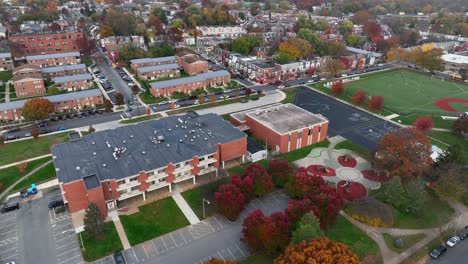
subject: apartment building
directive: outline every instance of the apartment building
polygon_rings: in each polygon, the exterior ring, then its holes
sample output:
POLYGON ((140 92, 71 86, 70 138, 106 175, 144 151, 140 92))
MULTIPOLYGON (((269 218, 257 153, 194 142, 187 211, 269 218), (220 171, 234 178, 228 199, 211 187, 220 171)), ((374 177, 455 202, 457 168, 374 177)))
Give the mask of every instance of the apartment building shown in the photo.
POLYGON ((46 94, 46 90, 45 86, 39 66, 26 64, 15 68, 12 70, 13 76, 12 83, 15 90, 16 96, 19 98, 25 97, 40 96, 46 94))
POLYGON ((13 61, 11 53, 7 52, 1 53, 0 51, 0 71, 11 71, 14 67, 13 61))
POLYGON ((135 59, 130 61, 131 67, 131 69, 135 71, 139 68, 143 67, 147 67, 161 65, 169 64, 173 64, 177 63, 177 60, 175 56, 168 56, 166 57, 153 58, 149 58, 135 59))
POLYGON ((67 65, 76 64, 80 64, 81 62, 80 53, 78 52, 68 52, 66 53, 59 53, 40 55, 26 56, 26 61, 27 59, 28 64, 32 64, 37 65, 41 67, 49 67, 67 65))
POLYGON ((240 26, 197 26, 196 29, 201 32, 203 38, 204 37, 208 37, 227 38, 236 38, 241 36, 247 33, 247 31, 244 27, 240 26))
POLYGON ((217 175, 218 168, 224 166, 225 162, 239 158, 244 158, 247 153, 247 135, 215 114, 199 115, 193 113, 185 115, 165 117, 165 118, 93 133, 74 141, 54 145, 51 150, 56 171, 63 197, 73 215, 83 213, 91 202, 96 203, 105 217, 108 212, 119 208, 131 199, 140 199, 145 200, 149 197, 153 197, 154 191, 164 189, 171 192, 174 185, 183 181, 190 181, 195 184, 198 177, 210 173, 217 175))
POLYGON ((92 76, 88 73, 84 73, 86 74, 71 75, 69 76, 57 77, 53 79, 54 83, 57 84, 59 89, 61 90, 72 91, 76 91, 89 89, 93 87, 92 76))
POLYGON ((85 64, 75 64, 71 65, 66 65, 62 66, 50 67, 41 68, 41 72, 44 78, 50 80, 51 80, 56 77, 62 77, 66 76, 83 74, 87 73, 87 70, 85 64))
POLYGON ((180 69, 179 71, 180 66, 177 64, 162 64, 164 65, 160 65, 144 67, 137 68, 136 72, 138 77, 142 80, 152 80, 162 78, 167 78, 176 77, 180 76, 180 69))
POLYGON ((210 72, 201 74, 184 78, 170 80, 151 83, 150 93, 155 97, 170 96, 176 92, 189 94, 189 93, 198 89, 204 89, 210 86, 219 86, 229 84, 231 80, 231 76, 230 73, 224 70, 220 70, 222 71, 210 72))
MULTIPOLYGON (((76 92, 44 97, 50 101, 54 104, 55 112, 61 112, 69 110, 77 110, 82 109, 86 107, 96 107, 103 104, 103 99, 100 90, 96 89, 89 90, 76 92)), ((24 105, 27 100, 16 100, 0 104, 0 120, 10 121, 11 120, 22 120, 21 111, 24 105)))
POLYGON ((188 75, 192 76, 195 75, 208 72, 208 61, 205 60, 198 56, 198 55, 187 52, 184 52, 186 51, 176 54, 176 58, 178 63, 188 75))
POLYGON ((230 115, 230 122, 237 127, 242 127, 244 131, 252 134, 266 143, 270 147, 280 153, 285 153, 323 141, 327 138, 328 127, 329 123, 326 118, 318 114, 314 114, 292 104, 286 104, 282 105, 275 105, 267 108, 248 110, 243 112, 235 113, 230 115))

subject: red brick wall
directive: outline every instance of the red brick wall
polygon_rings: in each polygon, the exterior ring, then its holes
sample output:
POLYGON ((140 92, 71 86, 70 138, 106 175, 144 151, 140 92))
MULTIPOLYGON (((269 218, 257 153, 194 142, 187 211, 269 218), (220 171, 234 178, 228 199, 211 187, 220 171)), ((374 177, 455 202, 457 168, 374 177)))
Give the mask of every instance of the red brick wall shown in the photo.
POLYGON ((281 135, 280 135, 261 124, 257 122, 248 116, 245 116, 245 120, 250 129, 250 132, 257 137, 268 144, 269 147, 276 148, 277 144, 280 148, 280 149, 285 148, 287 149, 287 138, 286 136, 286 140, 282 140, 281 135))
POLYGON ((105 200, 112 200, 117 199, 120 197, 120 193, 117 191, 118 185, 116 181, 114 180, 109 180, 111 181, 106 181, 102 182, 102 186, 105 200), (109 188, 111 189, 112 194, 110 193, 109 188))
POLYGON ((194 175, 198 175, 200 171, 199 167, 198 169, 199 160, 198 156, 196 156, 190 161, 190 165, 194 168, 191 170, 191 174, 194 175))
POLYGON ((219 155, 219 159, 216 160, 220 161, 225 161, 232 160, 232 159, 240 157, 247 154, 247 138, 243 138, 238 140, 222 144, 217 144, 219 155))
POLYGON ((60 77, 73 75, 86 74, 88 70, 84 69, 77 69, 75 70, 69 70, 57 72, 51 73, 43 73, 44 78, 49 79, 55 78, 56 77, 60 77))
POLYGON ((29 60, 28 61, 29 64, 32 64, 37 65, 41 67, 50 67, 63 65, 78 64, 81 62, 81 59, 73 56, 69 57, 65 57, 50 59, 29 60))
POLYGON ((170 70, 162 70, 150 72, 147 72, 143 74, 139 74, 138 71, 136 71, 139 78, 143 80, 154 79, 164 78, 169 77, 173 77, 180 76, 180 71, 177 69, 172 69, 170 70))
POLYGON ((87 196, 87 192, 84 185, 83 181, 79 180, 74 182, 63 184, 63 188, 64 194, 65 197, 68 202, 69 208, 71 213, 73 213, 87 208, 89 202, 87 196))
POLYGON ((139 190, 142 191, 146 191, 148 189, 149 185, 147 182, 148 178, 148 174, 147 176, 146 172, 142 171, 142 173, 141 171, 138 177, 138 181, 142 184, 139 185, 139 190))
POLYGON ((219 78, 215 78, 209 79, 203 82, 188 83, 186 84, 176 86, 172 86, 160 89, 155 89, 151 88, 150 93, 155 97, 159 97, 167 95, 172 95, 174 92, 189 93, 198 89, 203 89, 207 87, 209 85, 217 85, 226 84, 230 83, 231 80, 230 75, 227 76, 219 78))
POLYGON ((181 65, 185 72, 191 76, 199 74, 208 72, 208 62, 206 61, 198 61, 194 63, 185 63, 185 61, 183 61, 181 65))
POLYGON ((173 164, 171 163, 169 163, 166 169, 166 173, 168 176, 166 177, 166 181, 167 183, 171 183, 175 180, 175 176, 174 172, 175 168, 173 164))
POLYGON ((230 119, 230 123, 237 127, 243 125, 247 124, 246 123, 244 119, 244 121, 240 121, 236 119, 231 117, 230 119))
POLYGON ((61 89, 71 91, 77 91, 82 90, 89 89, 93 87, 92 82, 89 80, 79 80, 81 81, 76 81, 66 82, 58 84, 60 88, 61 89))
POLYGON ((99 187, 88 190, 87 195, 89 203, 95 203, 99 208, 104 216, 105 217, 107 217, 107 208, 105 200, 104 195, 102 188, 99 187))
POLYGON ((16 93, 17 98, 36 96, 45 95, 46 91, 43 80, 33 80, 25 81, 21 80, 13 83, 14 88, 16 93), (37 85, 40 88, 36 88, 37 85))

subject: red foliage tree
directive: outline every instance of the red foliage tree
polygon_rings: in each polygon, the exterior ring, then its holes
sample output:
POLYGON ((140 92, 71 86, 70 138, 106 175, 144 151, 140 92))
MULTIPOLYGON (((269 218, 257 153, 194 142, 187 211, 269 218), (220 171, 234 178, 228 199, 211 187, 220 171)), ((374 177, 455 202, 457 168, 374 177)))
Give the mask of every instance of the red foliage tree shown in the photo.
POLYGON ((369 38, 373 43, 376 43, 382 40, 382 29, 380 25, 378 23, 374 22, 366 22, 363 26, 363 31, 369 38))
POLYGON ((264 167, 256 163, 251 163, 246 169, 242 177, 244 178, 249 177, 252 179, 253 183, 253 191, 254 195, 258 196, 262 196, 267 194, 272 190, 273 186, 272 180, 270 175, 267 172, 264 167))
POLYGON ((271 222, 273 223, 276 229, 275 232, 276 237, 272 237, 271 241, 268 242, 269 251, 278 251, 282 250, 289 244, 291 239, 291 235, 290 222, 287 216, 282 212, 274 212, 270 217, 271 222))
POLYGON ((424 133, 425 133, 430 130, 434 127, 434 122, 431 117, 425 116, 423 116, 416 119, 413 125, 416 128, 424 133))
POLYGON ((117 105, 123 105, 124 103, 124 97, 122 93, 116 93, 115 96, 115 100, 117 105))
POLYGON ((286 160, 285 160, 274 159, 269 162, 267 171, 272 178, 274 185, 279 187, 283 187, 294 172, 293 168, 289 165, 288 161, 286 160))
POLYGON ((379 141, 377 147, 377 152, 375 156, 375 164, 378 168, 387 170, 393 175, 400 176, 403 183, 408 182, 417 176, 424 175, 431 169, 432 160, 430 156, 432 152, 430 140, 420 131, 414 128, 404 128, 384 135, 379 141))
POLYGON ((326 229, 334 226, 338 218, 339 213, 342 209, 345 203, 345 201, 341 196, 334 187, 330 187, 325 184, 321 186, 317 193, 313 194, 309 193, 304 196, 309 200, 310 200, 311 204, 317 208, 319 213, 318 216, 316 213, 317 218, 319 218, 321 228, 326 229))
POLYGON ((452 130, 455 134, 461 135, 465 133, 468 133, 468 116, 462 116, 464 117, 460 117, 453 123, 452 130))
POLYGON ((367 93, 365 91, 361 90, 357 90, 352 97, 352 100, 355 105, 360 105, 364 103, 367 97, 367 93))
POLYGON ((326 185, 326 184, 322 177, 318 176, 310 175, 306 172, 308 171, 304 168, 300 168, 295 172, 294 176, 290 177, 290 180, 287 185, 287 189, 291 197, 298 198, 304 198, 305 194, 313 194, 317 193, 320 189, 320 187, 326 185))
POLYGON ((320 214, 318 210, 315 206, 312 205, 311 201, 307 199, 302 199, 304 200, 290 200, 286 209, 285 208, 285 213, 289 220, 290 221, 291 229, 294 230, 297 224, 303 216, 307 213, 312 211, 316 216, 318 219, 320 214))
POLYGON ((232 184, 236 185, 245 196, 246 200, 249 200, 250 198, 254 197, 253 188, 253 181, 251 177, 243 177, 240 175, 234 174, 236 175, 232 175, 231 182, 232 184))
POLYGON ((236 262, 232 260, 224 260, 213 258, 210 260, 203 263, 206 264, 236 264, 236 262))
POLYGON ((384 98, 381 96, 372 96, 369 102, 368 106, 370 110, 375 111, 382 110, 384 105, 384 98))
POLYGON ((218 211, 230 220, 235 221, 243 209, 246 201, 245 197, 237 186, 233 184, 226 184, 221 186, 215 194, 217 205, 218 211))
POLYGON ((340 81, 335 83, 331 86, 331 88, 330 92, 335 96, 339 96, 343 95, 345 88, 344 83, 340 81))

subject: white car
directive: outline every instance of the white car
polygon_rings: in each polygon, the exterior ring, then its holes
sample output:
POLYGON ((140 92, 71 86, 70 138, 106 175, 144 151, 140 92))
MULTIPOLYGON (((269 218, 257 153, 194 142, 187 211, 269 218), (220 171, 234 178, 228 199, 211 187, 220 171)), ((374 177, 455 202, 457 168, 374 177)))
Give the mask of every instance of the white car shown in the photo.
POLYGON ((179 108, 180 108, 180 105, 176 104, 174 105, 174 109, 179 108))
POLYGON ((452 247, 453 247, 460 242, 460 238, 458 236, 454 236, 452 237, 446 242, 447 246, 452 247))
POLYGON ((162 101, 157 104, 159 105, 163 105, 168 103, 168 101, 162 101))
POLYGON ((314 83, 314 81, 315 80, 311 79, 306 82, 308 83, 314 83))
POLYGON ((129 87, 133 87, 135 84, 136 83, 130 82, 127 84, 129 87))

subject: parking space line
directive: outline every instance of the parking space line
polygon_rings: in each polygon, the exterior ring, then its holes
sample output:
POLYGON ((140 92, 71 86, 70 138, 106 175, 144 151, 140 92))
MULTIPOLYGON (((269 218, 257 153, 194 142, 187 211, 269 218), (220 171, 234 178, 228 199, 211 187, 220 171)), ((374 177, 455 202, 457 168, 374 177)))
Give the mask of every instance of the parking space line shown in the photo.
POLYGON ((16 249, 18 248, 14 247, 13 248, 5 250, 6 251, 0 252, 0 255, 2 255, 7 252, 14 250, 18 250, 16 249))
POLYGON ((133 247, 132 246, 132 250, 135 257, 137 261, 138 263, 139 261, 138 257, 137 257, 133 247))
POLYGON ((15 254, 8 256, 4 257, 6 256, 2 256, 2 260, 6 260, 10 258, 13 258, 18 256, 18 253, 15 253, 15 254))
POLYGON ((168 248, 165 242, 162 238, 161 236, 160 239, 163 243, 166 248, 166 252, 168 249, 168 248))
POLYGON ((238 243, 234 243, 239 250, 243 256, 244 257, 246 257, 246 255, 242 250, 237 244, 238 243))
POLYGON ((145 247, 142 245, 144 244, 141 245, 145 254, 147 258, 149 257, 148 253, 146 251, 145 247))
MULTIPOLYGON (((55 241, 57 242, 55 243, 62 241, 66 239, 68 239, 74 236, 65 236, 65 237, 55 241)), ((61 234, 56 234, 59 235, 61 234)))
POLYGON ((14 217, 2 220, 0 220, 0 223, 7 221, 16 219, 16 214, 14 217))
POLYGON ((61 256, 71 252, 77 250, 77 248, 74 248, 70 250, 59 254, 56 256, 59 258, 61 256))
POLYGON ((61 248, 65 247, 71 244, 76 242, 76 240, 74 240, 70 242, 63 245, 59 247, 56 247, 56 251, 57 250, 61 248))
POLYGON ((72 223, 70 222, 65 223, 67 224, 59 225, 58 227, 57 224, 53 224, 57 226, 54 227, 53 228, 54 231, 55 229, 63 227, 63 226, 72 225, 72 223))
POLYGON ((12 232, 17 232, 17 230, 15 229, 8 231, 0 234, 0 235, 4 235, 12 232))
POLYGON ((224 226, 217 218, 217 216, 212 217, 214 218, 216 222, 220 225, 220 229, 221 228, 224 226))
POLYGON ((81 256, 81 254, 77 254, 79 255, 76 255, 66 260, 62 261, 57 264, 60 264, 65 263, 71 260, 76 258, 77 257, 81 256))
POLYGON ((172 235, 172 233, 169 234, 174 243, 174 244, 177 249, 178 246, 174 239, 172 235))
POLYGON ((185 244, 187 244, 187 242, 181 231, 178 231, 180 235, 183 239, 185 244))
POLYGON ((228 247, 227 250, 231 255, 233 258, 233 260, 236 260, 236 258, 230 250, 228 247))
POLYGON ((218 252, 217 252, 219 256, 220 256, 223 261, 225 261, 225 260, 221 253, 220 252, 219 250, 218 252))
POLYGON ((155 245, 153 240, 151 240, 152 243, 154 248, 155 248, 157 255, 159 255, 159 252, 156 246, 155 245))

